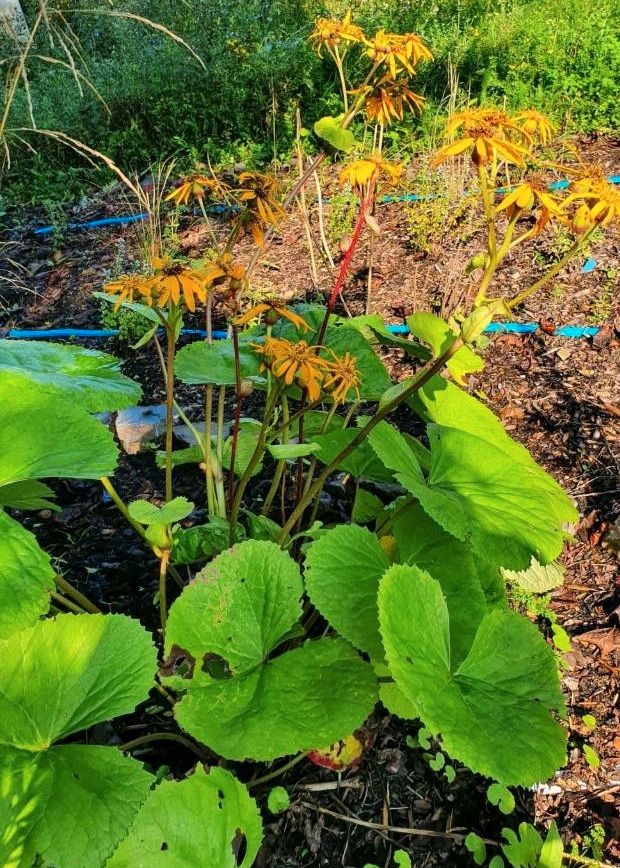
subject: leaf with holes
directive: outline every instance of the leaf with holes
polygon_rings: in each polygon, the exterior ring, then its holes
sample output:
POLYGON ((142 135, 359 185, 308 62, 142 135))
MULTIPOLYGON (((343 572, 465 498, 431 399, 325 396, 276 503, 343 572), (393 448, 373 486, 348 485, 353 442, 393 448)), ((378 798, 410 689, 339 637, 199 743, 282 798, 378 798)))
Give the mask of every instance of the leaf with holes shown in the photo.
POLYGON ((0 639, 5 639, 11 634, 30 626, 48 610, 51 592, 55 587, 53 570, 48 556, 39 546, 34 536, 0 509, 0 596, 2 603, 0 610, 0 639))
POLYGON ((482 619, 465 660, 456 665, 451 656, 449 611, 439 582, 417 567, 396 565, 390 568, 382 580, 379 595, 380 625, 389 666, 396 683, 418 706, 425 726, 441 736, 443 750, 475 771, 490 776, 507 786, 528 785, 551 776, 564 763, 566 736, 563 727, 554 720, 553 713, 564 709, 554 656, 532 623, 515 612, 494 608, 482 619))
POLYGON ((221 768, 213 767, 207 772, 199 765, 195 772, 183 781, 164 781, 151 793, 139 812, 128 835, 107 864, 107 868, 191 868, 197 864, 197 853, 201 864, 210 868, 249 868, 253 865, 262 841, 262 824, 256 803, 247 790, 231 773, 221 768))
POLYGON ((120 372, 120 362, 112 356, 99 351, 41 341, 37 342, 26 340, 0 340, 0 377, 16 372, 27 379, 44 387, 46 394, 70 400, 72 404, 91 412, 113 411, 138 404, 142 391, 138 385, 120 372))
POLYGON ((0 694, 4 698, 0 722, 0 790, 3 794, 4 833, 0 841, 0 864, 31 865, 37 852, 45 863, 100 868, 127 831, 153 780, 140 764, 105 746, 53 743, 115 715, 130 713, 147 696, 155 674, 156 654, 151 638, 139 623, 121 615, 60 615, 56 619, 41 621, 0 643, 0 694))
POLYGON ((184 682, 176 676, 175 687, 187 686, 187 693, 176 706, 175 715, 182 728, 227 758, 271 760, 280 756, 334 742, 361 726, 376 701, 376 680, 371 669, 344 639, 328 638, 314 640, 285 651, 282 644, 294 635, 294 629, 301 616, 302 583, 298 565, 273 542, 250 540, 233 547, 213 560, 182 593, 171 607, 166 630, 166 655, 181 654, 193 663, 184 682))

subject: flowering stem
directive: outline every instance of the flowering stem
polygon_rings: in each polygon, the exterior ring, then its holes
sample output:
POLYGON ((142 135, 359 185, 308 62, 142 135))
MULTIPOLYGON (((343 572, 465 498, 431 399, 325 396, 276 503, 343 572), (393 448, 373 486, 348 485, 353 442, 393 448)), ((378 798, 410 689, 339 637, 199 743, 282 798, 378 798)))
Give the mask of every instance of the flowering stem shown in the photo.
POLYGON ((329 318, 337 300, 342 290, 351 261, 361 235, 364 226, 368 201, 362 198, 360 202, 360 206, 359 215, 352 235, 350 244, 344 256, 330 296, 327 303, 325 315, 315 342, 317 347, 321 347, 327 328, 329 318))
POLYGON ((229 505, 232 506, 234 490, 234 475, 237 449, 241 414, 241 406, 243 397, 241 393, 241 375, 239 349, 238 334, 237 326, 232 325, 232 335, 235 371, 235 384, 236 394, 235 413, 232 434, 232 438, 229 477, 229 505))
POLYGON ((553 266, 537 281, 528 288, 517 295, 507 302, 507 306, 511 309, 515 308, 531 295, 543 286, 550 280, 584 247, 590 239, 596 227, 593 226, 585 232, 583 236, 577 238, 564 257, 553 266))
POLYGON ((488 256, 489 260, 483 280, 484 281, 489 271, 492 275, 497 265, 497 261, 496 257, 497 247, 494 206, 493 200, 494 196, 493 192, 489 187, 487 176, 483 165, 478 165, 478 173, 481 191, 483 206, 487 224, 488 236, 488 256))
POLYGON ((342 461, 353 452, 383 418, 414 394, 437 373, 442 370, 446 363, 463 345, 462 337, 456 337, 450 346, 438 357, 425 365, 412 380, 410 386, 379 409, 375 414, 353 439, 325 468, 294 509, 285 524, 278 539, 281 546, 309 503, 320 493, 326 481, 342 461))
POLYGON ((344 75, 344 68, 337 44, 334 47, 334 53, 332 54, 338 73, 342 92, 345 115, 347 115, 349 111, 348 96, 345 78, 344 75))
POLYGON ((279 385, 274 387, 269 395, 264 412, 263 420, 255 448, 243 473, 240 478, 234 493, 230 511, 230 534, 229 541, 232 546, 236 538, 236 528, 239 511, 244 493, 255 468, 263 454, 270 420, 280 397, 282 389, 279 385))
MULTIPOLYGON (((280 459, 277 463, 272 482, 261 511, 261 515, 266 516, 270 510, 276 493, 281 481, 286 465, 286 459, 280 459)), ((285 446, 289 442, 289 413, 288 402, 286 396, 282 394, 282 416, 284 424, 282 430, 282 441, 285 446)))
POLYGON ((486 292, 491 282, 500 263, 504 257, 509 251, 516 223, 522 212, 521 208, 516 208, 510 219, 500 248, 496 250, 494 257, 488 264, 478 289, 475 300, 474 305, 478 306, 483 303, 486 297, 486 292))
POLYGON ((173 467, 172 451, 174 416, 174 368, 176 337, 176 317, 171 317, 171 321, 168 326, 166 332, 167 339, 166 368, 166 420, 165 443, 165 496, 166 502, 172 501, 173 493, 172 477, 173 467))

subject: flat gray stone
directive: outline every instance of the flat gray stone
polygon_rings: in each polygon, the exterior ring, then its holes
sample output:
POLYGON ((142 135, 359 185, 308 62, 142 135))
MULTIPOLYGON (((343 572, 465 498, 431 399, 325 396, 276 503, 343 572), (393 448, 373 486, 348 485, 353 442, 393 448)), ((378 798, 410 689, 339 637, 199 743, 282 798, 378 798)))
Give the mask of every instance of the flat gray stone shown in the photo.
POLYGON ((128 454, 136 454, 142 451, 148 443, 158 440, 165 433, 166 406, 158 405, 142 406, 127 408, 118 412, 116 419, 116 432, 124 451, 128 454))

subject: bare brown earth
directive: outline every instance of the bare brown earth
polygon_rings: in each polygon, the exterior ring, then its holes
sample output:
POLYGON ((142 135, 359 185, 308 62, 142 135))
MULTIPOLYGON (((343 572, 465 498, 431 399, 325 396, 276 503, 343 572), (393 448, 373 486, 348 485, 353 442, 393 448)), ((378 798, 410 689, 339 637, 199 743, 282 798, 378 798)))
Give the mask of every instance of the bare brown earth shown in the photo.
MULTIPOLYGON (((582 259, 565 268, 549 287, 517 313, 518 320, 541 322, 542 328, 533 336, 506 335, 492 339, 484 351, 486 369, 468 384, 502 419, 506 427, 573 496, 583 517, 563 558, 566 583, 552 594, 551 608, 572 639, 563 676, 570 732, 568 765, 546 787, 518 793, 516 818, 536 821, 541 829, 555 818, 568 850, 572 841, 591 857, 591 829, 600 823, 604 829, 603 860, 620 865, 620 732, 619 728, 620 590, 618 543, 620 516, 620 238, 613 230, 591 247, 598 266, 589 274, 581 273, 582 259), (596 339, 569 340, 548 335, 554 324, 599 325, 602 331, 596 339), (594 767, 584 758, 584 743, 595 749, 601 763, 594 767), (594 731, 582 723, 586 713, 597 718, 594 731)), ((367 862, 388 866, 394 849, 407 849, 415 866, 470 865, 459 836, 472 829, 496 841, 503 825, 517 825, 484 800, 485 782, 460 768, 453 784, 430 770, 420 750, 407 750, 404 739, 417 728, 382 715, 369 722, 370 747, 359 768, 341 776, 303 762, 281 778, 292 794, 292 809, 270 822, 260 864, 270 868, 361 867, 367 862), (386 826, 419 830, 405 834, 386 830, 386 826)), ((41 210, 11 211, 4 219, 11 247, 5 247, 0 268, 0 326, 25 327, 99 327, 98 305, 91 296, 110 275, 136 258, 137 229, 129 227, 70 234, 54 242, 36 239, 31 230, 47 220, 41 210)), ((418 308, 451 314, 468 298, 464 266, 482 244, 480 219, 455 204, 420 244, 419 230, 436 219, 430 206, 391 204, 376 209, 382 232, 373 242, 373 285, 368 309, 395 323, 418 308), (417 226, 416 244, 412 242, 410 220, 417 226)), ((62 563, 67 577, 94 595, 106 608, 130 610, 152 627, 152 612, 136 601, 150 595, 155 575, 154 566, 91 483, 57 485, 63 510, 58 518, 44 514, 30 521, 44 544, 62 563)), ((303 223, 296 213, 283 226, 256 275, 257 284, 269 282, 282 297, 322 300, 333 277, 318 253, 318 285, 311 279, 303 223)), ((511 295, 531 283, 561 249, 562 238, 550 232, 512 256, 498 274, 497 289, 511 295)), ((122 494, 160 493, 162 483, 149 454, 121 463, 118 483, 122 494)), ((365 312, 369 232, 356 254, 344 301, 352 314, 365 312)), ((154 355, 147 349, 129 355, 125 370, 143 382, 147 401, 162 399, 154 355)), ((126 212, 115 193, 94 196, 67 216, 79 220, 126 212)), ((620 174, 620 144, 601 139, 578 143, 590 158, 602 162, 609 174, 620 174)), ((190 218, 181 225, 181 241, 188 255, 201 255, 208 239, 190 218)), ((347 230, 344 211, 328 230, 339 262, 338 228, 347 230)), ((392 352, 386 359, 396 375, 408 373, 410 364, 392 352)), ((327 168, 323 174, 325 196, 335 192, 335 172, 327 168)), ((116 740, 130 739, 143 724, 131 722, 116 740)), ((171 760, 168 755, 149 752, 143 758, 154 765, 171 760)), ((198 484, 189 471, 180 478, 189 493, 198 484)), ((191 765, 190 757, 176 758, 172 766, 182 771, 191 765)), ((467 179, 456 176, 445 179, 451 190, 467 179)), ((240 256, 249 256, 251 242, 243 240, 240 256)), ((405 189, 416 189, 411 167, 405 189)), ((312 205, 312 225, 316 228, 316 205, 312 205)))

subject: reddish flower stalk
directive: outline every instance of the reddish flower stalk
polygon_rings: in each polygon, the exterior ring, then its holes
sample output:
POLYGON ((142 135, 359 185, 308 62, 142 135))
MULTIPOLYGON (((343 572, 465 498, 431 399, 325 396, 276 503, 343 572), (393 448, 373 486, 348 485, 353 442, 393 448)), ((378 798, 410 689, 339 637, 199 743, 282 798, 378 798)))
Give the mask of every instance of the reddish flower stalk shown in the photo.
POLYGON ((359 213, 354 229, 349 246, 343 258, 331 293, 327 303, 325 316, 316 340, 316 344, 320 346, 323 342, 329 318, 337 300, 343 288, 353 255, 358 243, 364 226, 366 215, 371 197, 367 199, 361 199, 359 213))

